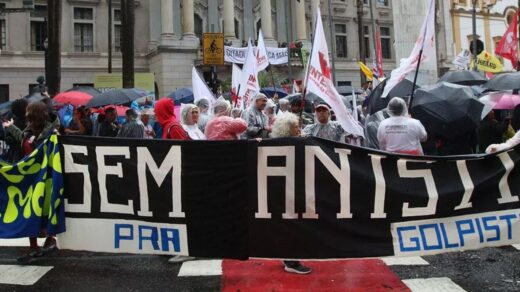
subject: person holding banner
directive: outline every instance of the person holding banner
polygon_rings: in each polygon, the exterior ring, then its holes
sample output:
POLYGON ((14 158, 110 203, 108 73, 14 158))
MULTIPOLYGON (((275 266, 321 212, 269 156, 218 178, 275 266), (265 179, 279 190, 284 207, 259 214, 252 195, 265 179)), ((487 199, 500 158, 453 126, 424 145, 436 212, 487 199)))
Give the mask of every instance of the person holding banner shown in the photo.
POLYGON ((500 144, 493 144, 489 145, 485 151, 488 154, 503 151, 516 146, 516 145, 520 144, 520 131, 518 131, 513 137, 509 139, 505 142, 500 144))
POLYGON ((240 134, 247 130, 247 123, 243 119, 239 118, 233 118, 229 116, 231 112, 231 106, 229 102, 223 99, 219 99, 214 103, 213 108, 213 113, 215 117, 206 124, 205 134, 208 140, 237 140, 240 134))
MULTIPOLYGON (((60 125, 59 119, 57 118, 51 122, 49 119, 49 114, 48 107, 45 103, 38 101, 29 104, 26 109, 26 116, 27 126, 23 131, 14 125, 14 121, 12 119, 9 121, 3 122, 3 126, 8 134, 18 143, 21 145, 22 152, 24 156, 31 154, 44 140, 54 133, 58 134, 57 129, 60 125)), ((47 234, 47 230, 43 229, 41 231, 41 235, 46 237, 44 245, 42 249, 38 248, 37 237, 29 237, 30 247, 30 251, 26 257, 37 257, 56 249, 56 240, 54 235, 47 234)))
POLYGON ((378 128, 377 136, 380 149, 385 151, 410 155, 423 155, 421 143, 427 141, 427 134, 425 129, 421 122, 408 116, 408 112, 406 103, 401 97, 393 97, 389 103, 387 109, 390 118, 383 120, 378 128))
POLYGON ((344 130, 338 122, 330 120, 331 116, 331 111, 330 107, 327 103, 320 101, 315 106, 316 123, 308 125, 304 128, 302 132, 302 136, 311 136, 335 141, 340 142, 346 142, 346 138, 349 134, 344 131, 344 130))
POLYGON ((267 104, 267 98, 264 94, 260 93, 253 98, 250 108, 242 112, 242 118, 247 121, 248 125, 247 129, 246 134, 247 139, 264 138, 268 138, 271 132, 271 128, 268 124, 268 118, 263 112, 267 104))
MULTIPOLYGON (((293 137, 298 137, 301 135, 300 124, 300 120, 298 116, 292 113, 287 112, 276 119, 273 125, 272 134, 272 138, 293 137)), ((312 269, 303 265, 298 261, 284 260, 284 270, 289 273, 302 274, 308 274, 312 272, 312 269)))
POLYGON ((198 123, 200 115, 200 109, 196 105, 192 104, 183 105, 181 112, 182 120, 182 126, 186 132, 190 140, 206 140, 206 136, 204 134, 199 128, 198 123))
POLYGON ((169 98, 163 98, 158 101, 155 105, 154 110, 156 116, 157 122, 161 125, 163 134, 162 133, 162 138, 164 139, 187 140, 188 138, 187 133, 176 119, 174 112, 174 103, 173 99, 169 98))

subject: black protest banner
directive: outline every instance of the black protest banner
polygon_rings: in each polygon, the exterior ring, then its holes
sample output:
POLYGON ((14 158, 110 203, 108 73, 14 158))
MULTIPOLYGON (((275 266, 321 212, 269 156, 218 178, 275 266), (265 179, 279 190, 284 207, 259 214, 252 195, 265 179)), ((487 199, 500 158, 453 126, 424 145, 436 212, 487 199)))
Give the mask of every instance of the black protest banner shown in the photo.
POLYGON ((245 258, 249 257, 311 259, 384 256, 389 255, 421 255, 510 244, 520 242, 520 183, 517 165, 520 157, 517 149, 495 155, 480 157, 458 157, 444 158, 399 156, 314 138, 293 138, 256 141, 233 141, 229 142, 133 140, 69 137, 60 137, 64 165, 67 230, 60 242, 63 248, 113 252, 180 254, 203 257, 245 258))

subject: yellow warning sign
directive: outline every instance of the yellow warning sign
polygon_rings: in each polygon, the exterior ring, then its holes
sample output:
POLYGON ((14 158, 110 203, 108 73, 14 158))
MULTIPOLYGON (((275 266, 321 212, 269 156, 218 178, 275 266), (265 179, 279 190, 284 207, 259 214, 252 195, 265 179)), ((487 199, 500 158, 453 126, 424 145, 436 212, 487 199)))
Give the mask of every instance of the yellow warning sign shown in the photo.
POLYGON ((224 65, 224 37, 223 33, 203 33, 203 61, 204 65, 224 65))

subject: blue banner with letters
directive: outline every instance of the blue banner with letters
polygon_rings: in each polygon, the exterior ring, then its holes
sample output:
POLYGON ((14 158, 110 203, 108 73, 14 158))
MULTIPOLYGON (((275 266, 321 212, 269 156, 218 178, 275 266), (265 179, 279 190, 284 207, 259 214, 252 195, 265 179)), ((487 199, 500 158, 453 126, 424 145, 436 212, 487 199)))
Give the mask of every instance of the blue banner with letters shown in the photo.
POLYGON ((501 153, 491 155, 446 157, 423 157, 396 155, 321 139, 302 138, 266 139, 260 141, 164 141, 76 137, 60 136, 60 144, 64 167, 65 201, 67 232, 58 238, 62 248, 103 252, 161 254, 246 259, 250 257, 267 258, 312 259, 424 255, 520 243, 520 146, 501 153))
POLYGON ((65 231, 65 222, 63 198, 63 176, 57 135, 52 135, 36 148, 32 153, 16 163, 12 164, 0 162, 0 238, 11 238, 32 237, 57 234, 65 231))

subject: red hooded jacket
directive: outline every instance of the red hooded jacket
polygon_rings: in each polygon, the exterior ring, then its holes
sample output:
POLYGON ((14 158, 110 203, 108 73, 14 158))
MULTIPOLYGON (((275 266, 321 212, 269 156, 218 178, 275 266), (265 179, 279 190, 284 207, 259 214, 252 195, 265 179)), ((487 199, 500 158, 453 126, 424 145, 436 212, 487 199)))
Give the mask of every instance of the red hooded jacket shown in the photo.
POLYGON ((154 112, 155 110, 156 119, 160 124, 163 130, 162 139, 188 140, 188 137, 185 131, 180 124, 176 119, 174 112, 174 104, 172 99, 168 98, 163 98, 158 101, 155 105, 154 112))

